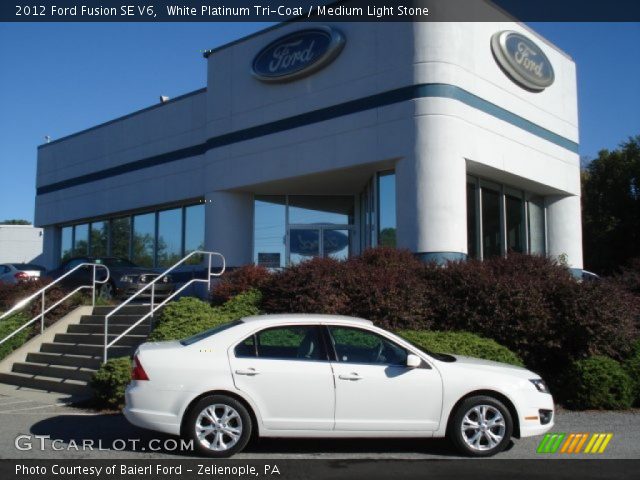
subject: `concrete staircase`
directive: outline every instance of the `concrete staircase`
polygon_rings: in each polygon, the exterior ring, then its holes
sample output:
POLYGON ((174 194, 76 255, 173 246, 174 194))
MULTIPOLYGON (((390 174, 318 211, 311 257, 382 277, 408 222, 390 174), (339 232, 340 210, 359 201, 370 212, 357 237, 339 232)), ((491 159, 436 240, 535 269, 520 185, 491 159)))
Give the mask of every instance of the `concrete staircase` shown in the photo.
MULTIPOLYGON (((29 352, 24 361, 14 363, 10 372, 0 372, 0 383, 26 388, 68 394, 75 396, 92 395, 89 383, 93 374, 101 365, 104 341, 104 318, 114 307, 99 306, 94 308, 91 315, 83 315, 78 323, 68 325, 66 333, 56 333, 52 342, 42 343, 38 352, 29 352)), ((151 324, 151 319, 146 319, 109 349, 109 358, 132 355, 137 347, 146 340, 151 324)), ((149 306, 127 305, 111 318, 109 324, 109 340, 115 338, 149 311, 149 306)))

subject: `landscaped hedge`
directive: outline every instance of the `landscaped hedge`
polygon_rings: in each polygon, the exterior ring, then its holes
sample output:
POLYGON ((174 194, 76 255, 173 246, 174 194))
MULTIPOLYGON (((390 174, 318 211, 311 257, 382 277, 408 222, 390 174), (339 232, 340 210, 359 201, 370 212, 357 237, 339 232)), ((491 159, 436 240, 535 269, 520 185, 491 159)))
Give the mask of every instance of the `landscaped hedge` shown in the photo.
POLYGON ((507 348, 490 339, 484 338, 474 334, 467 332, 427 331, 404 330, 395 333, 419 347, 433 352, 454 354, 473 357, 520 366, 524 366, 522 360, 507 348))
POLYGON ((634 343, 632 353, 626 360, 623 366, 633 382, 634 406, 640 406, 640 339, 634 343))
POLYGON ((564 386, 565 392, 565 405, 571 408, 586 409, 622 409, 629 408, 633 402, 633 382, 620 364, 614 360, 604 356, 595 356, 573 363, 567 372, 564 386))
MULTIPOLYGON (((32 334, 33 327, 29 326, 5 342, 0 345, 0 361, 16 349, 24 344, 32 334)), ((26 322, 29 320, 23 313, 18 313, 0 321, 0 340, 12 333, 26 322)))
POLYGON ((163 310, 156 326, 149 336, 149 341, 161 341, 182 339, 224 323, 246 316, 255 315, 259 313, 258 305, 261 295, 257 290, 249 290, 232 298, 219 307, 213 307, 201 300, 191 297, 184 297, 167 305, 163 310))
POLYGON ((556 392, 562 391, 563 374, 574 361, 601 354, 623 362, 631 353, 632 343, 638 336, 639 303, 633 293, 613 281, 577 282, 566 267, 544 257, 512 254, 507 258, 498 257, 480 261, 453 262, 443 266, 422 262, 409 252, 391 248, 378 248, 365 251, 361 256, 342 261, 330 259, 314 259, 258 279, 254 285, 249 280, 255 276, 236 271, 235 276, 243 281, 236 284, 231 277, 217 288, 235 292, 255 286, 262 292, 261 310, 267 313, 296 312, 343 314, 371 319, 376 325, 395 330, 421 330, 468 331, 496 341, 516 354, 526 366, 544 377, 556 392))
POLYGON ((95 372, 90 383, 92 389, 99 406, 118 409, 124 405, 124 395, 126 387, 131 380, 132 363, 130 357, 119 357, 110 359, 95 372))

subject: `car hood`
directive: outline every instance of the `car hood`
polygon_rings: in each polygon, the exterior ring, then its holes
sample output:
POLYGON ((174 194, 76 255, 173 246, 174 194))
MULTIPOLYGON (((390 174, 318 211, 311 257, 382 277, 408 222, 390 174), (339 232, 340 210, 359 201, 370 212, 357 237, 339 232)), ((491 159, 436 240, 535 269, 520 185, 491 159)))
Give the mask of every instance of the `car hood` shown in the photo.
POLYGON ((489 371, 511 375, 525 379, 538 378, 538 375, 525 368, 500 362, 458 355, 452 355, 456 360, 455 365, 466 368, 476 369, 480 371, 489 371))

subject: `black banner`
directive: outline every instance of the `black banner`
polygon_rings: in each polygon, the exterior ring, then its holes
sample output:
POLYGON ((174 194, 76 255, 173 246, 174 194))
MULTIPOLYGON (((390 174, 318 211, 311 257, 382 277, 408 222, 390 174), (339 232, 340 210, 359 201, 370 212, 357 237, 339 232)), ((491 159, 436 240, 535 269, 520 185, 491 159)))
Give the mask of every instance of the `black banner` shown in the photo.
POLYGON ((177 0, 173 1, 91 0, 61 0, 57 1, 25 0, 0 2, 0 21, 11 22, 250 22, 280 22, 295 19, 306 19, 326 22, 427 21, 462 21, 473 22, 515 20, 526 21, 586 21, 635 22, 640 21, 640 3, 636 0, 610 0, 605 3, 580 0, 496 0, 492 2, 488 0, 354 0, 331 1, 327 0, 177 0))
POLYGON ((164 480, 201 480, 207 478, 244 480, 249 479, 295 479, 370 480, 443 478, 461 480, 490 478, 494 480, 547 480, 636 479, 640 461, 636 460, 470 460, 320 460, 316 459, 292 460, 228 460, 224 459, 142 460, 0 460, 0 477, 5 480, 68 479, 84 479, 113 480, 121 479, 164 480))

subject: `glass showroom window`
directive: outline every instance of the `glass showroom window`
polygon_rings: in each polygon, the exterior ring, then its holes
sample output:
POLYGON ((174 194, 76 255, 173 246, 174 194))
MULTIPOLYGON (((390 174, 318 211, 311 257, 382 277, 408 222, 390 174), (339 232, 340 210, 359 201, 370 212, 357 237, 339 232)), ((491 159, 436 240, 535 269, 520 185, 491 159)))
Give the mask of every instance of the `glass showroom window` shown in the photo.
POLYGON ((168 267, 179 261, 182 257, 182 208, 160 211, 158 214, 158 235, 156 244, 157 266, 164 267, 168 267))
POLYGON ((92 256, 99 257, 108 255, 108 243, 109 237, 108 226, 108 222, 104 221, 102 222, 95 222, 90 224, 90 252, 92 256))
POLYGON ((254 206, 254 262, 259 265, 269 268, 281 268, 285 266, 286 258, 286 196, 282 195, 274 196, 256 196, 254 206))
MULTIPOLYGON (((184 210, 184 256, 196 250, 204 250, 205 227, 204 208, 203 204, 186 207, 184 210)), ((185 264, 200 264, 203 260, 200 255, 195 255, 188 260, 185 264)))
POLYGON ((112 218, 111 225, 111 256, 122 258, 130 258, 131 217, 112 218))
POLYGON ((150 267, 154 267, 155 232, 155 213, 145 214, 133 216, 132 256, 132 261, 141 266, 150 267))
POLYGON ((516 252, 545 255, 546 235, 544 197, 537 196, 506 186, 488 182, 474 177, 467 177, 467 235, 468 257, 481 259, 516 252))
POLYGON ((61 229, 61 250, 60 255, 62 262, 72 257, 73 253, 73 227, 69 226, 61 229))
POLYGON ((396 247, 396 180, 394 171, 378 173, 378 244, 383 246, 396 247))
POLYGON ((74 239, 73 256, 88 255, 89 251, 89 224, 82 224, 74 226, 74 239))

